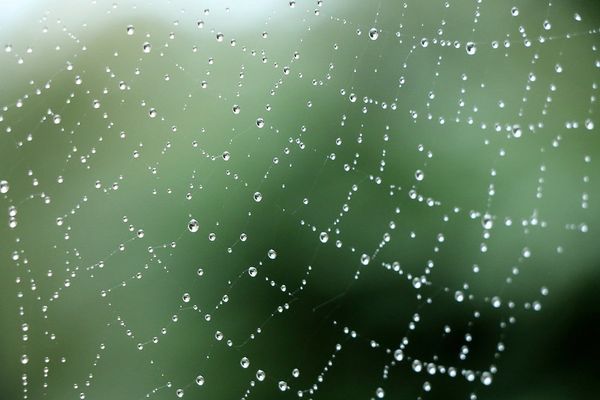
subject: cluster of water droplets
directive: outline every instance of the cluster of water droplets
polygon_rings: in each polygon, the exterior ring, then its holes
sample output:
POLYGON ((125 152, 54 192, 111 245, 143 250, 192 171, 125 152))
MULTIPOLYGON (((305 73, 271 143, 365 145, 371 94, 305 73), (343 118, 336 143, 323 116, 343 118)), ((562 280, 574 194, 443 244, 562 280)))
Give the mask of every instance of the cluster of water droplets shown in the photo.
MULTIPOLYGON (((418 2, 386 3, 359 21, 345 16, 345 2, 288 2, 282 8, 261 10, 261 24, 249 26, 248 37, 212 15, 244 17, 243 5, 225 7, 178 10, 170 3, 163 4, 178 16, 163 36, 160 29, 111 17, 120 11, 118 4, 98 5, 118 31, 107 57, 97 62, 76 28, 43 16, 41 34, 56 30, 73 48, 66 54, 57 44, 47 52, 65 58, 63 68, 20 87, 20 99, 3 98, 0 122, 5 140, 23 161, 0 171, 0 198, 8 211, 3 239, 16 290, 20 353, 18 359, 23 399, 40 398, 55 391, 52 372, 71 362, 51 326, 62 302, 78 302, 70 293, 72 288, 94 288, 93 301, 111 317, 101 325, 125 337, 149 371, 161 371, 146 397, 151 398, 165 391, 178 398, 194 396, 224 381, 209 369, 233 352, 237 361, 228 366, 250 382, 240 396, 251 399, 259 384, 270 385, 276 394, 289 393, 300 398, 317 398, 342 354, 362 346, 384 358, 369 396, 391 398, 395 369, 405 368, 419 377, 418 390, 422 398, 435 389, 438 376, 468 382, 469 399, 476 399, 479 389, 493 385, 498 360, 506 350, 505 335, 516 322, 516 312, 540 312, 549 289, 540 281, 524 300, 514 300, 510 290, 535 256, 532 235, 556 225, 534 207, 530 215, 512 214, 495 204, 511 169, 506 160, 526 145, 541 155, 532 170, 535 202, 544 199, 546 168, 570 134, 595 135, 598 82, 586 82, 585 112, 564 116, 552 108, 565 85, 562 80, 577 73, 561 46, 546 60, 543 49, 558 42, 577 43, 598 34, 598 28, 581 28, 583 17, 575 12, 561 31, 547 16, 535 27, 519 20, 525 13, 507 3, 502 12, 515 23, 493 38, 483 32, 486 2, 477 1, 472 15, 462 21, 472 27, 467 37, 450 36, 452 2, 433 2, 440 15, 432 31, 410 21, 420 15, 418 2), (249 353, 272 351, 260 339, 282 320, 295 317, 298 303, 311 315, 323 311, 335 342, 320 359, 322 365, 285 369, 263 364, 249 353), (380 274, 416 305, 391 342, 350 327, 362 321, 339 321, 331 315, 364 281, 380 274), (152 353, 186 322, 201 320, 198 336, 209 330, 208 351, 182 356, 201 358, 205 363, 176 384, 152 353), (475 144, 488 156, 471 169, 486 169, 487 186, 476 190, 484 199, 477 203, 434 188, 456 178, 459 192, 471 190, 470 176, 446 176, 458 158, 442 138, 432 139, 425 132, 447 133, 475 144), (168 280, 163 293, 147 293, 148 298, 164 297, 172 314, 150 334, 127 319, 128 305, 119 296, 147 279, 168 280), (475 262, 467 262, 468 277, 449 283, 436 271, 452 268, 437 257, 459 242, 453 221, 463 221, 477 233, 475 262), (506 93, 475 65, 488 57, 510 58, 525 50, 527 59, 517 92, 506 93), (486 292, 476 289, 479 277, 490 272, 496 232, 504 229, 519 236, 519 249, 498 273, 503 281, 486 292), (271 308, 260 312, 263 318, 234 329, 220 319, 236 306, 243 315, 247 304, 237 287, 248 284, 271 308), (474 327, 483 316, 494 319, 499 330, 485 365, 471 365, 474 327), (445 324, 439 332, 422 331, 429 310, 456 306, 468 321, 458 328, 445 324), (414 334, 431 335, 444 346, 447 338, 456 335, 461 344, 450 359, 412 346, 414 334), (54 135, 51 144, 61 158, 49 171, 29 166, 31 157, 47 157, 47 135, 54 135), (148 204, 178 216, 157 226, 152 215, 136 213, 148 204), (50 222, 40 219, 40 230, 21 230, 20 219, 35 214, 51 214, 50 222), (342 284, 314 282, 310 279, 328 269, 342 284), (437 223, 421 227, 405 210, 418 211, 437 223), (93 233, 102 232, 100 253, 88 249, 85 241, 94 241, 93 233), (36 256, 30 244, 57 258, 48 265, 36 256), (392 249, 423 254, 418 266, 392 249), (292 221, 297 233, 278 232, 280 221, 292 221), (180 248, 193 249, 203 249, 182 262, 180 248), (161 93, 178 84, 175 96, 166 103, 161 93), (539 110, 530 111, 529 104, 535 96, 542 98, 539 110), (38 125, 28 126, 26 112, 30 106, 38 125), (29 378, 42 368, 42 383, 33 385, 29 378), (114 156, 116 172, 99 159, 114 156), (29 353, 35 339, 45 351, 29 353), (320 37, 324 26, 340 34, 320 37), (133 198, 119 197, 125 189, 134 192, 133 198), (236 71, 225 78, 219 74, 231 67, 236 71), (120 56, 130 50, 137 55, 128 60, 120 56), (393 58, 393 72, 381 73, 393 58), (149 75, 157 90, 146 87, 149 75), (314 286, 316 301, 307 294, 314 286), (201 286, 212 278, 211 289, 201 286), (323 129, 313 121, 328 122, 323 129), (285 33, 288 22, 295 32, 285 33), (231 207, 230 198, 242 199, 231 207), (319 252, 330 254, 324 262, 319 252), (263 235, 275 243, 263 243, 263 235)), ((74 395, 82 400, 94 388, 99 364, 114 345, 110 339, 98 343, 83 381, 72 375, 74 395)), ((576 198, 580 211, 588 211, 593 148, 580 157, 580 193, 564 195, 576 198)), ((32 47, 6 43, 1 64, 27 66, 32 47)), ((587 234, 590 228, 585 219, 565 222, 561 233, 587 234)), ((600 66, 597 44, 586 45, 586 66, 596 74, 600 66)), ((545 251, 563 255, 562 242, 545 251)))

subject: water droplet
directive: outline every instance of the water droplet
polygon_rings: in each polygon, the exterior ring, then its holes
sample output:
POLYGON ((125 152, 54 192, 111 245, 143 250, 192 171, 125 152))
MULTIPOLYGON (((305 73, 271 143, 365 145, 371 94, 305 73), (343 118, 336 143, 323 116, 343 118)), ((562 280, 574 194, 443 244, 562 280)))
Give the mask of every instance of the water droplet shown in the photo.
POLYGON ((262 199, 262 194, 259 192, 255 192, 253 195, 254 201, 256 202, 260 202, 262 199))
POLYGON ((149 42, 145 42, 143 45, 143 52, 146 53, 150 53, 151 49, 151 44, 149 42))
POLYGON ((483 215, 482 221, 482 225, 484 229, 488 230, 492 228, 493 226, 493 219, 491 215, 487 213, 483 215))
POLYGON ((594 122, 590 119, 586 119, 585 124, 586 129, 591 130, 595 129, 594 128, 594 122))
POLYGON ((266 375, 264 371, 259 369, 256 373, 256 377, 258 381, 264 381, 266 375))
POLYGON ((404 357, 403 351, 400 349, 398 349, 394 351, 394 357, 396 361, 402 361, 404 357))
POLYGON ((4 180, 0 180, 0 193, 4 194, 8 192, 10 188, 8 181, 4 180))
POLYGON ((176 391, 176 395, 178 398, 182 398, 184 396, 184 392, 183 389, 177 389, 176 391))
POLYGON ((270 249, 269 251, 268 249, 268 257, 271 259, 275 259, 277 256, 277 254, 275 250, 274 249, 270 249))
POLYGON ((278 382, 278 386, 280 390, 281 391, 286 391, 288 387, 287 383, 284 381, 280 381, 278 382))
POLYGON ((197 385, 200 386, 204 385, 205 381, 205 379, 202 375, 198 375, 195 380, 197 385))
POLYGON ((265 126, 265 122, 263 118, 259 118, 256 120, 256 124, 258 128, 263 128, 265 126))
POLYGON ((361 256, 360 261, 362 265, 368 265, 370 261, 370 256, 366 254, 363 253, 361 256))
POLYGON ((250 364, 250 360, 246 357, 243 357, 240 361, 240 366, 241 364, 242 368, 248 368, 250 364))
POLYGON ((135 29, 134 26, 130 25, 129 24, 126 28, 126 31, 128 35, 133 35, 135 33, 135 29))
POLYGON ((319 236, 319 240, 323 243, 326 243, 328 241, 329 237, 327 232, 321 232, 319 236))
POLYGON ((376 393, 376 397, 380 399, 385 397, 385 393, 383 388, 379 387, 376 390, 375 395, 376 393))
POLYGON ((372 40, 377 40, 379 35, 379 31, 375 28, 371 28, 369 31, 369 38, 372 40))
POLYGON ((477 49, 475 43, 471 42, 467 42, 465 48, 468 55, 473 55, 476 53, 477 49))
POLYGON ((188 224, 188 230, 193 233, 197 232, 199 229, 199 224, 197 220, 193 219, 191 219, 188 224))
POLYGON ((518 138, 520 138, 522 135, 522 131, 519 125, 514 125, 512 128, 512 133, 513 137, 518 138))
POLYGON ((189 293, 184 293, 182 296, 182 298, 183 302, 188 303, 190 301, 191 297, 189 293))
POLYGON ((234 105, 232 108, 233 113, 237 115, 238 114, 240 113, 240 106, 238 105, 234 105))
POLYGON ((482 373, 481 377, 481 381, 483 384, 487 386, 491 385, 492 381, 492 376, 490 372, 486 371, 482 373))
POLYGON ((491 300, 491 303, 494 308, 499 308, 501 305, 501 299, 497 296, 493 296, 491 300))
POLYGON ((55 114, 53 117, 53 123, 55 124, 59 124, 61 121, 61 116, 59 114, 55 114))

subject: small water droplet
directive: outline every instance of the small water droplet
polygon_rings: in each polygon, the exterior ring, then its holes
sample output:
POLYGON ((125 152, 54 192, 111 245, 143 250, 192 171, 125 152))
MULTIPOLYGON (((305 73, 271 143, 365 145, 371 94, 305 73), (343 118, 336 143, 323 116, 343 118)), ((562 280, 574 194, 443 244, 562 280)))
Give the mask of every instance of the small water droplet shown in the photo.
POLYGON ((370 261, 370 256, 366 254, 363 253, 361 256, 360 261, 362 265, 368 265, 370 261))
POLYGON ((188 224, 188 230, 193 233, 197 232, 199 229, 199 224, 197 220, 193 219, 191 219, 188 224))
POLYGON ((372 40, 377 40, 379 35, 379 31, 375 28, 371 28, 369 31, 369 38, 372 40))
POLYGON ((266 375, 264 371, 259 369, 256 373, 256 377, 258 381, 264 381, 266 375))
POLYGON ((0 193, 4 194, 8 192, 10 188, 8 181, 4 180, 0 180, 0 193))
POLYGON ((467 42, 465 48, 468 55, 473 55, 476 53, 477 49, 475 43, 471 42, 467 42))

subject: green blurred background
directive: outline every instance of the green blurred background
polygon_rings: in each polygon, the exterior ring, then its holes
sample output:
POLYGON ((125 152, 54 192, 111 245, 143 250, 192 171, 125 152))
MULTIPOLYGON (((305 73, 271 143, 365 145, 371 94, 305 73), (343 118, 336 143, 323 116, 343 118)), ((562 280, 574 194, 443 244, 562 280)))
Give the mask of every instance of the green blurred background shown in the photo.
POLYGON ((1 274, 0 293, 0 386, 3 398, 58 399, 170 399, 183 392, 183 398, 293 398, 303 391, 303 398, 552 399, 594 398, 598 371, 598 212, 600 139, 597 134, 598 37, 599 15, 595 2, 473 1, 296 1, 293 8, 288 1, 229 2, 3 2, 0 34, 3 38, 0 127, 0 179, 9 182, 0 199, 7 212, 0 233, 1 274), (200 222, 197 233, 187 230, 191 218, 200 222), (395 362, 393 352, 401 346, 405 358, 395 362), (474 42, 477 52, 467 55, 466 42, 474 42), (263 383, 255 377, 259 368, 267 374, 263 383), (251 360, 248 369, 239 365, 243 356, 251 360), (361 254, 370 255, 369 265, 361 265, 361 254), (483 383, 489 372, 493 377, 491 386, 483 383))

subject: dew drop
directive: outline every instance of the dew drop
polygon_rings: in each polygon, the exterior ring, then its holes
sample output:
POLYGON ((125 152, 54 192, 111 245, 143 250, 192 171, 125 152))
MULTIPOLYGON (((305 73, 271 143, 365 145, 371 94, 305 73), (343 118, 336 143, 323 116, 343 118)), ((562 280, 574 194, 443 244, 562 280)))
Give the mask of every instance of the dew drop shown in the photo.
POLYGON ((456 291, 454 296, 456 301, 459 302, 463 302, 464 300, 464 295, 462 291, 456 291))
POLYGON ((491 215, 487 213, 483 216, 482 221, 482 225, 484 229, 488 230, 492 228, 493 226, 493 220, 491 215))
POLYGON ((264 381, 266 375, 264 371, 259 369, 256 373, 256 377, 258 381, 264 381))
POLYGON ((369 38, 372 40, 377 40, 379 35, 379 31, 375 28, 371 28, 369 31, 369 38))
POLYGON ((512 133, 513 137, 518 138, 520 138, 522 135, 522 131, 519 125, 514 125, 512 128, 512 133))
POLYGON ((404 357, 403 351, 400 349, 398 349, 394 351, 394 357, 396 361, 402 361, 404 357))
POLYGON ((484 385, 488 386, 491 385, 492 381, 492 376, 490 372, 484 371, 481 376, 481 381, 484 385))
POLYGON ((191 219, 188 224, 188 230, 193 233, 197 232, 199 229, 199 224, 197 220, 193 219, 191 219))
POLYGON ((329 237, 328 233, 326 232, 321 232, 319 236, 319 240, 323 243, 326 243, 328 241, 329 237))
POLYGON ((4 194, 8 192, 10 188, 8 181, 4 180, 0 180, 0 193, 4 194))
POLYGON ((588 119, 585 121, 585 125, 586 129, 591 130, 595 129, 594 128, 594 122, 590 119, 588 119))
POLYGON ((370 256, 364 253, 361 256, 360 261, 362 265, 368 265, 370 261, 370 256))
POLYGON ((278 384, 279 390, 282 391, 286 391, 288 387, 287 383, 284 381, 279 381, 278 384))
POLYGON ((477 49, 475 43, 471 42, 467 42, 465 48, 468 55, 473 55, 476 53, 477 49))

